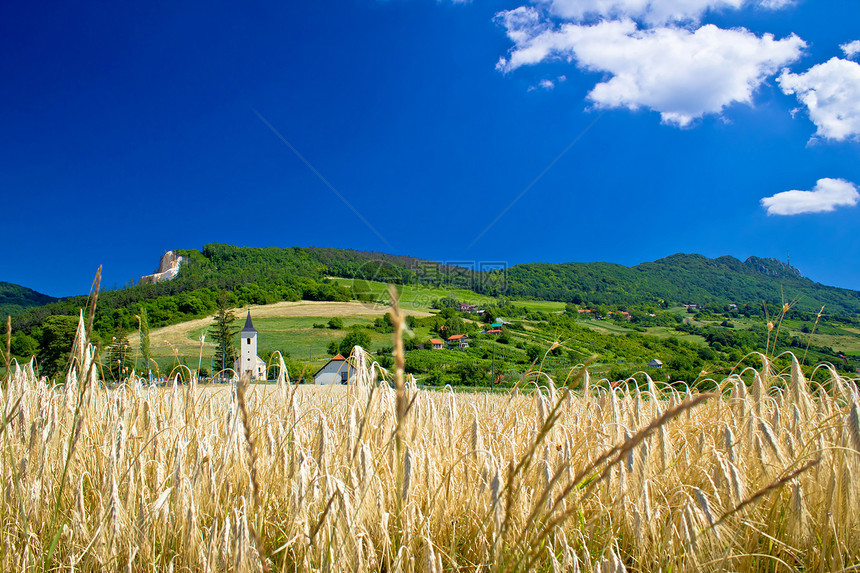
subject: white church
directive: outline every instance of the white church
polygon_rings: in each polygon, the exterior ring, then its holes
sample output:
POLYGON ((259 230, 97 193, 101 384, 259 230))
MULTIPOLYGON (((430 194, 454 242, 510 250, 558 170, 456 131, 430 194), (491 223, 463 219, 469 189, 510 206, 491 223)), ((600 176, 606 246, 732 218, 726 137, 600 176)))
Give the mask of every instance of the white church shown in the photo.
POLYGON ((257 356, 257 332, 253 325, 249 311, 243 328, 240 332, 240 351, 239 356, 234 363, 234 370, 239 377, 247 376, 252 380, 266 380, 266 363, 257 356))

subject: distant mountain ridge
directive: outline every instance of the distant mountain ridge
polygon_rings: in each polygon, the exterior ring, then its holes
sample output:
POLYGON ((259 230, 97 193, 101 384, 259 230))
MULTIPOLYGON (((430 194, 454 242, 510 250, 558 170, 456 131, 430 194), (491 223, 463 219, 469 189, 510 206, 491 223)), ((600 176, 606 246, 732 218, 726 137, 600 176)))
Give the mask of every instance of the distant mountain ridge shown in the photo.
POLYGON ((512 295, 564 301, 615 304, 662 300, 680 303, 756 304, 766 301, 770 303, 795 302, 799 308, 814 312, 825 306, 827 311, 852 314, 860 313, 860 292, 822 285, 802 276, 798 270, 779 260, 751 256, 743 262, 731 256, 723 256, 711 259, 701 255, 679 253, 651 262, 645 262, 631 267, 610 263, 529 263, 508 268, 508 290, 512 295))
POLYGON ((29 308, 42 306, 56 301, 60 299, 40 293, 32 289, 12 283, 0 281, 0 317, 5 320, 5 316, 15 316, 23 312, 29 308))

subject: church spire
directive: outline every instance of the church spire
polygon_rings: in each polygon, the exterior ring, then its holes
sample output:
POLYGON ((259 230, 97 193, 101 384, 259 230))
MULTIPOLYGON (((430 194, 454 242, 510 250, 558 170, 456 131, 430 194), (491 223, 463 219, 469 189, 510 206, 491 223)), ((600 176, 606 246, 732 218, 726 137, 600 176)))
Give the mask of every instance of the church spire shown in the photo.
POLYGON ((256 334, 257 332, 253 325, 251 318, 250 311, 248 312, 245 324, 241 332, 243 335, 246 333, 252 334, 250 333, 256 334))

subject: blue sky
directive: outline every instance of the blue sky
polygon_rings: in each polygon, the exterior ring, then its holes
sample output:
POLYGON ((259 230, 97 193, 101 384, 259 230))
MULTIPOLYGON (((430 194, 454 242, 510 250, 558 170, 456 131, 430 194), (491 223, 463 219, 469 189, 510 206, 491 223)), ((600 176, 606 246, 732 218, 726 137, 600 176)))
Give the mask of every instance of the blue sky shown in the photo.
POLYGON ((608 261, 631 265, 679 252, 787 258, 805 275, 826 284, 860 289, 860 141, 860 4, 855 0, 523 0, 517 1, 343 0, 305 3, 171 3, 96 5, 7 1, 0 5, 0 184, 5 240, 0 247, 1 279, 57 296, 87 292, 97 265, 104 264, 104 284, 112 286, 153 271, 163 251, 219 242, 253 246, 324 246, 388 252, 441 261, 522 262, 608 261))

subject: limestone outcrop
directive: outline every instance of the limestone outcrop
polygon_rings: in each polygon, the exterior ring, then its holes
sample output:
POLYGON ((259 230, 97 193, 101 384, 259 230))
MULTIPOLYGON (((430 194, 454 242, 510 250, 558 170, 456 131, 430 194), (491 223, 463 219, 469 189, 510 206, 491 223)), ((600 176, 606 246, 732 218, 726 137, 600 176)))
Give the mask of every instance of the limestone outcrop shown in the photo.
POLYGON ((166 252, 161 258, 159 266, 157 270, 154 274, 143 276, 140 279, 138 284, 154 284, 172 279, 176 277, 179 271, 180 265, 184 258, 176 254, 176 252, 171 250, 166 252))

